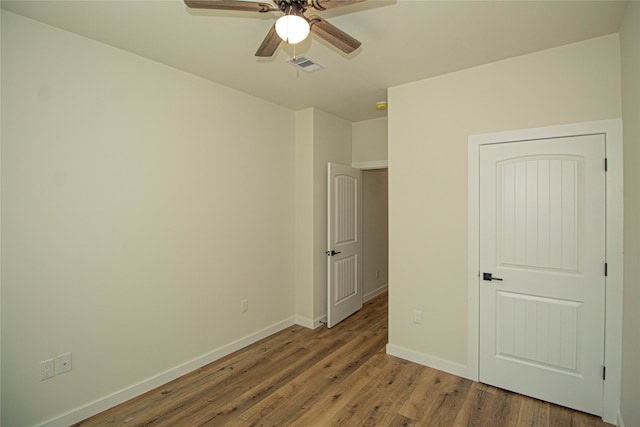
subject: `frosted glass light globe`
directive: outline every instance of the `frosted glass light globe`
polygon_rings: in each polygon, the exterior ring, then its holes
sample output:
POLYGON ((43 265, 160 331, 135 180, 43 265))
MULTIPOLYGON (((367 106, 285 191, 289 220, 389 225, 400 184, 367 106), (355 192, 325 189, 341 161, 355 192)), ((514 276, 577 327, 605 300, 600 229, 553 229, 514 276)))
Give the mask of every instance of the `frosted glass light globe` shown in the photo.
POLYGON ((302 17, 295 15, 286 15, 279 18, 276 22, 275 27, 277 33, 281 39, 290 44, 295 44, 304 40, 308 35, 310 31, 309 23, 302 17))

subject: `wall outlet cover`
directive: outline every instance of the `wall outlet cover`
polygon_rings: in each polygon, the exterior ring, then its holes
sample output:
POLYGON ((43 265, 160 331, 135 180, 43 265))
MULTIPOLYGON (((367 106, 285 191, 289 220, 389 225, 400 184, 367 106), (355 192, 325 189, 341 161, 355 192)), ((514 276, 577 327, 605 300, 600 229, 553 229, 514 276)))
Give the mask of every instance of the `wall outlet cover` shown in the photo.
POLYGON ((58 374, 62 374, 68 372, 72 370, 72 353, 66 353, 61 355, 57 356, 56 361, 56 370, 58 374))
POLYGON ((414 310, 413 315, 413 322, 416 324, 422 324, 422 311, 420 310, 414 310))
POLYGON ((51 378, 55 376, 54 359, 48 359, 39 363, 39 380, 42 381, 51 378))

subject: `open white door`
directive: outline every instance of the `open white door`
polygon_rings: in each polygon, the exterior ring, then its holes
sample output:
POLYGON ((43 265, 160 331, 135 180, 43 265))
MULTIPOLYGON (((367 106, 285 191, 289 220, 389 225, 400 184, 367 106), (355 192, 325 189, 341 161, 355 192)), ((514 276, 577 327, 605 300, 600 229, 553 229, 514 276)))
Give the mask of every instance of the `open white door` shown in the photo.
POLYGON ((328 270, 328 292, 327 325, 330 328, 357 311, 362 307, 362 269, 361 258, 362 242, 361 207, 362 195, 361 170, 338 164, 328 163, 328 239, 327 248, 328 270))
POLYGON ((603 412, 603 376, 605 300, 605 145, 604 134, 482 145, 480 152, 480 381, 567 407, 598 415, 603 412))

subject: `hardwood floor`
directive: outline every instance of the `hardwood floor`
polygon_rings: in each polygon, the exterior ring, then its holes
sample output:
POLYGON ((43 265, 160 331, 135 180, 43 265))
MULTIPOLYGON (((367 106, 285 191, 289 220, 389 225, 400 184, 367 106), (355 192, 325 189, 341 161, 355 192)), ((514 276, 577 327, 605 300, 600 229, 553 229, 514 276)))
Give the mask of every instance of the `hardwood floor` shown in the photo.
POLYGON ((327 426, 549 426, 601 427, 610 426, 596 417, 498 389, 393 357, 385 354, 387 339, 387 298, 385 294, 366 303, 363 309, 332 329, 322 328, 311 330, 294 326, 154 390, 77 424, 83 426, 327 426))

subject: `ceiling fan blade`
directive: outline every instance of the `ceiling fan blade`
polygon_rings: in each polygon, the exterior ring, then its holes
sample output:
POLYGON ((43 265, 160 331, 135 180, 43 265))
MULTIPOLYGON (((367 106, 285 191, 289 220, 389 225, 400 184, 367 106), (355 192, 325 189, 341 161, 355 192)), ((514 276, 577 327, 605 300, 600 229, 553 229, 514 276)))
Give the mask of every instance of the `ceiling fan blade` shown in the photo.
POLYGON ((311 26, 310 31, 347 54, 351 53, 361 45, 362 43, 318 16, 313 15, 308 18, 311 26))
POLYGON ((320 11, 348 5, 358 3, 366 0, 308 0, 310 6, 317 10, 321 10, 320 11))
POLYGON ((190 8, 201 9, 209 9, 228 10, 241 11, 260 12, 262 13, 279 10, 272 7, 270 4, 266 3, 243 1, 233 0, 184 0, 185 4, 190 8))
POLYGON ((275 52, 282 40, 278 35, 275 29, 275 23, 266 36, 256 52, 254 56, 261 57, 271 57, 275 52))

